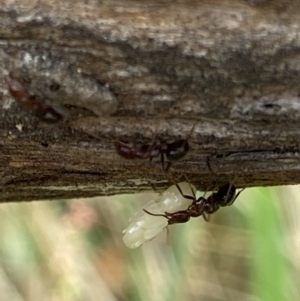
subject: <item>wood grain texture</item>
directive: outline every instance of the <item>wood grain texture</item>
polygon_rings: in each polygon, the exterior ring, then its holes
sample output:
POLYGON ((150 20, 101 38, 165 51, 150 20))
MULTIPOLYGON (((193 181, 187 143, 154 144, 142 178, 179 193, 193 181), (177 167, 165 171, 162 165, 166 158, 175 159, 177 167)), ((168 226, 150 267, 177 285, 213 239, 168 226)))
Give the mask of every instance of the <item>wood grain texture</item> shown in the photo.
POLYGON ((146 160, 124 160, 116 154, 113 142, 117 140, 150 143, 153 139, 171 141, 188 136, 193 125, 198 122, 189 140, 192 149, 184 159, 172 165, 170 172, 178 179, 183 173, 198 187, 206 190, 232 180, 239 187, 266 185, 296 184, 300 182, 299 137, 300 105, 299 73, 300 69, 300 1, 150 1, 63 1, 5 0, 0 4, 0 136, 0 172, 1 202, 132 193, 169 186, 168 179, 161 169, 158 159, 151 164, 146 160), (34 95, 49 105, 63 108, 65 116, 63 121, 48 126, 31 112, 19 106, 8 92, 7 81, 8 76, 18 79, 24 84, 30 95, 34 95))

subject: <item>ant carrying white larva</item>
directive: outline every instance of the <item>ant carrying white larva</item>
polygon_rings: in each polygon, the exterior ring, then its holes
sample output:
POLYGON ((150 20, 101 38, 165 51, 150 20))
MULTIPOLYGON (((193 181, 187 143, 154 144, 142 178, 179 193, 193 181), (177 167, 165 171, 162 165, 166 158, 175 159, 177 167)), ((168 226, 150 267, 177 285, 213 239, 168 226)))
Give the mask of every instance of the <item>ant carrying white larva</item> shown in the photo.
POLYGON ((139 210, 130 220, 130 225, 123 231, 124 235, 123 240, 126 246, 130 248, 137 248, 145 242, 152 239, 160 233, 163 229, 169 225, 179 223, 185 223, 192 217, 198 217, 202 215, 207 222, 208 218, 208 215, 212 214, 218 210, 218 208, 232 205, 239 195, 244 189, 240 190, 236 195, 236 188, 232 183, 227 183, 219 188, 218 191, 213 193, 206 198, 203 196, 196 198, 196 190, 194 186, 187 182, 181 182, 183 183, 173 185, 160 195, 157 199, 152 201, 144 207, 143 211, 139 210))

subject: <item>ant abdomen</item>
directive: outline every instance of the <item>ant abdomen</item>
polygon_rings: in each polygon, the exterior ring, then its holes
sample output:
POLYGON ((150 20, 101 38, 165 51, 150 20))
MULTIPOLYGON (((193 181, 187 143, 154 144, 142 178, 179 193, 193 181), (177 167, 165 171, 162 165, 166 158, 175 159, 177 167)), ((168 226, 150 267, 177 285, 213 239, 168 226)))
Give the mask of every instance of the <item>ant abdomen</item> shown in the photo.
POLYGON ((116 141, 115 143, 115 147, 118 154, 124 158, 127 159, 135 159, 136 157, 136 153, 134 149, 132 149, 132 147, 127 144, 122 142, 116 141))

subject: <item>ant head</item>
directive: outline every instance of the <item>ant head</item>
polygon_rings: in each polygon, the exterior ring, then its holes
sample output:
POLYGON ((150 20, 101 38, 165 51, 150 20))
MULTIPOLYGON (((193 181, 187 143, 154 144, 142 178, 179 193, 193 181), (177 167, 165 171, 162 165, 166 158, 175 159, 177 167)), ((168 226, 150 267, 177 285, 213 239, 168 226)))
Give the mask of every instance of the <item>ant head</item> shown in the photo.
POLYGON ((228 206, 232 204, 234 202, 236 193, 236 189, 234 185, 230 183, 228 183, 220 187, 215 196, 219 205, 222 206, 228 206))
POLYGON ((178 160, 185 156, 189 149, 189 145, 187 140, 186 140, 181 139, 167 145, 166 153, 166 157, 171 161, 176 160, 178 160))

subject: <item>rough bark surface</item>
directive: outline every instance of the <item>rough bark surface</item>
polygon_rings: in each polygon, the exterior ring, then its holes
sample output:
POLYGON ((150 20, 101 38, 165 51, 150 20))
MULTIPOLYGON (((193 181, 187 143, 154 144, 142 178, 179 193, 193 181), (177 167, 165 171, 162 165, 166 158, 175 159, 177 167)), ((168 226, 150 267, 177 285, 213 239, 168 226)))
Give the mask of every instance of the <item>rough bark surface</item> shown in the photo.
POLYGON ((117 155, 114 145, 116 140, 132 143, 151 143, 152 139, 171 141, 188 136, 193 125, 198 122, 189 140, 191 149, 184 159, 173 164, 169 172, 177 178, 184 173, 198 188, 207 189, 231 180, 239 187, 267 185, 295 184, 300 182, 299 140, 300 98, 299 72, 300 68, 300 1, 187 1, 141 1, 3 0, 0 6, 0 122, 1 202, 119 194, 148 190, 152 187, 163 188, 169 185, 166 175, 161 171, 159 159, 151 164, 146 160, 126 160, 117 155), (62 121, 50 125, 43 122, 30 110, 22 109, 8 91, 7 76, 17 79, 24 84, 30 95, 34 95, 49 105, 63 108, 65 116, 62 121))

